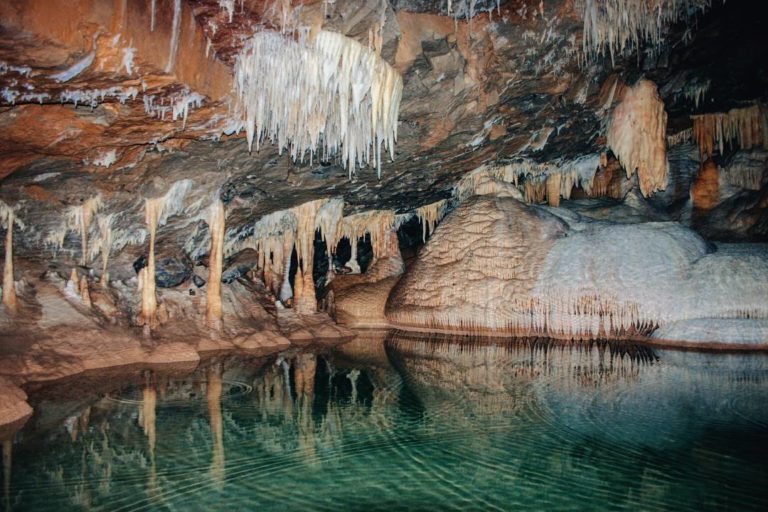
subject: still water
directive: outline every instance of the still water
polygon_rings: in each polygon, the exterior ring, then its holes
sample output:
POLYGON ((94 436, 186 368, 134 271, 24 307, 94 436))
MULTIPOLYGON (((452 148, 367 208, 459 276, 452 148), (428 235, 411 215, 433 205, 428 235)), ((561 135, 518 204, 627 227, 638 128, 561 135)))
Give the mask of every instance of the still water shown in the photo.
POLYGON ((768 510, 768 356, 678 352, 621 344, 561 345, 541 339, 510 343, 424 338, 384 331, 366 333, 353 342, 333 348, 315 347, 264 358, 231 355, 206 359, 195 369, 124 371, 88 375, 29 391, 35 414, 21 431, 3 443, 3 508, 13 510, 470 510, 518 509, 619 510, 768 510))

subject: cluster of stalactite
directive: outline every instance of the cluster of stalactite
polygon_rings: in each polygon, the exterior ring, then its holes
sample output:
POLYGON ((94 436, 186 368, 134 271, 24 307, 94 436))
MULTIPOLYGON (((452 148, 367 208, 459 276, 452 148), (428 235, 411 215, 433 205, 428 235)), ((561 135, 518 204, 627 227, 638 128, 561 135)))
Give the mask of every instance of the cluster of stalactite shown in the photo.
POLYGON ((462 202, 474 195, 491 195, 512 197, 530 203, 548 202, 551 206, 559 206, 561 199, 570 199, 573 189, 578 187, 584 190, 587 194, 591 193, 595 176, 601 164, 600 155, 591 155, 580 158, 546 163, 538 163, 527 159, 500 165, 484 165, 468 173, 454 186, 453 197, 455 201, 462 202))
POLYGON ((281 34, 267 31, 257 32, 246 44, 237 61, 235 74, 236 104, 236 120, 245 126, 249 147, 255 143, 257 148, 266 139, 276 144, 280 150, 288 149, 294 160, 303 159, 307 152, 311 157, 317 152, 326 160, 337 154, 351 176, 358 165, 373 164, 380 174, 382 145, 394 156, 394 145, 397 135, 398 113, 403 84, 400 75, 374 51, 341 34, 322 30, 314 36, 308 28, 300 28, 297 39, 281 34))
POLYGON ((726 113, 716 113, 691 116, 693 123, 692 136, 698 145, 702 161, 714 155, 716 151, 722 155, 727 145, 732 146, 736 145, 741 149, 750 149, 756 147, 768 148, 768 110, 763 104, 755 104, 748 107, 732 109, 726 113))
POLYGON ((648 44, 653 49, 659 46, 664 40, 669 26, 680 21, 689 22, 696 13, 702 13, 710 7, 712 0, 584 0, 583 48, 584 53, 589 57, 610 56, 611 60, 626 53, 640 50, 643 44, 648 44))
POLYGON ((352 250, 350 260, 345 264, 352 273, 360 273, 360 267, 357 261, 357 249, 360 239, 368 239, 371 243, 374 259, 387 255, 393 250, 391 241, 397 226, 395 212, 388 210, 373 210, 343 217, 344 202, 340 197, 307 202, 293 208, 272 213, 261 218, 255 222, 252 236, 230 241, 226 249, 228 255, 247 247, 257 249, 259 256, 258 272, 269 289, 285 303, 292 302, 299 313, 306 314, 314 313, 317 307, 313 277, 314 245, 315 236, 318 231, 326 244, 330 267, 339 242, 344 238, 348 238, 352 250), (293 286, 290 281, 291 261, 295 249, 298 264, 293 286))

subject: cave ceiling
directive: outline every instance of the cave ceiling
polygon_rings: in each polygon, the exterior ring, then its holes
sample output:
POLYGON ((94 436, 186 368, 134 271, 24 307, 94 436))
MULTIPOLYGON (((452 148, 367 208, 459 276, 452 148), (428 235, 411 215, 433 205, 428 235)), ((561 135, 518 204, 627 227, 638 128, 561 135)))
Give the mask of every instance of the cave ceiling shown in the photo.
MULTIPOLYGON (((766 46, 760 43, 759 17, 744 16, 745 3, 760 9, 759 2, 712 2, 712 8, 685 23, 669 24, 663 45, 636 48, 612 58, 585 54, 582 44, 584 0, 520 0, 477 2, 473 11, 457 0, 449 14, 447 3, 437 0, 236 1, 192 0, 86 0, 68 1, 32 0, 0 2, 0 179, 0 195, 6 202, 21 204, 38 222, 24 243, 32 246, 63 208, 99 193, 125 224, 142 224, 143 197, 155 196, 180 179, 191 179, 201 205, 218 193, 227 206, 229 236, 236 236, 264 214, 322 197, 344 196, 346 214, 369 209, 392 209, 401 213, 449 196, 459 177, 485 163, 528 159, 538 162, 556 162, 606 152, 605 123, 618 89, 645 76, 656 83, 669 115, 669 133, 691 127, 690 114, 719 111, 766 99, 766 46), (404 79, 394 159, 384 158, 379 179, 373 167, 360 167, 351 178, 335 158, 295 161, 268 143, 249 153, 244 133, 224 134, 232 106, 232 78, 237 56, 247 40, 259 31, 292 31, 299 25, 339 32, 367 46, 373 32, 381 37, 381 55, 404 79), (701 101, 695 103, 690 84, 707 89, 701 101)), ((190 228, 197 220, 192 216, 171 221, 171 226, 190 228)))

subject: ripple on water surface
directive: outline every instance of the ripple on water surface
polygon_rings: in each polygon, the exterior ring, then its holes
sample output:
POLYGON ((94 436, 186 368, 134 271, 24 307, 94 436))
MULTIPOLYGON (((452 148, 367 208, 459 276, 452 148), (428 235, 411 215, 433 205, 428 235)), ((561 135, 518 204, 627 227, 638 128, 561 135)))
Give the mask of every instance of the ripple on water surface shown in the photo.
POLYGON ((765 356, 682 353, 614 343, 567 345, 539 339, 510 342, 418 337, 395 332, 321 353, 299 352, 261 361, 232 357, 207 360, 192 374, 180 376, 146 372, 131 377, 63 384, 30 394, 36 416, 12 439, 4 443, 3 510, 388 510, 601 509, 768 509, 768 367, 765 356))

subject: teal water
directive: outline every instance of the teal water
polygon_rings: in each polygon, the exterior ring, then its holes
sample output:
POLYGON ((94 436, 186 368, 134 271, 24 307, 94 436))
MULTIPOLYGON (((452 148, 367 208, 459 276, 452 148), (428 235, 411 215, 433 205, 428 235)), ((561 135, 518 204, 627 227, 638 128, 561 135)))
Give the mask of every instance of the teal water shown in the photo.
POLYGON ((768 356, 666 351, 625 344, 560 345, 540 339, 506 344, 454 339, 427 340, 400 333, 374 332, 335 348, 310 348, 261 359, 235 355, 206 359, 196 370, 124 371, 87 375, 28 391, 36 415, 4 446, 3 508, 13 510, 476 510, 768 510, 768 356))

